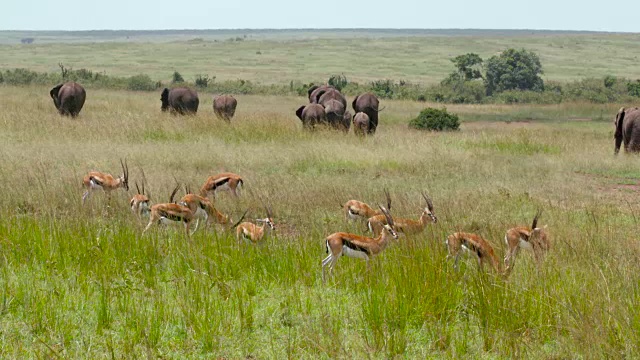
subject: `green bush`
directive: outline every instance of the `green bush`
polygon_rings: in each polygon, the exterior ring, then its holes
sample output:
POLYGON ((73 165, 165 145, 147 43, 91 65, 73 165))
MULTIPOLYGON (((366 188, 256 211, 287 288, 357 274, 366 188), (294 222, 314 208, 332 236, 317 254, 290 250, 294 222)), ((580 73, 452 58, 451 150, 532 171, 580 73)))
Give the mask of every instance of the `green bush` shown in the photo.
POLYGON ((152 91, 156 89, 156 83, 148 75, 141 74, 132 76, 128 79, 127 88, 128 90, 137 91, 152 91))
POLYGON ((422 110, 418 116, 409 122, 409 127, 416 129, 434 131, 459 130, 460 125, 458 116, 447 112, 446 108, 438 109, 428 107, 422 110))
POLYGON ((176 71, 175 70, 172 76, 172 83, 183 83, 184 81, 184 79, 180 73, 176 71))
POLYGON ((328 85, 330 85, 336 88, 337 90, 342 91, 343 88, 348 84, 348 80, 344 74, 340 75, 332 75, 328 80, 328 85))
POLYGON ((628 95, 636 97, 640 97, 640 80, 636 80, 635 82, 631 82, 631 81, 626 84, 627 88, 628 95))
POLYGON ((213 78, 209 78, 209 76, 207 75, 197 75, 195 79, 195 86, 201 88, 207 88, 209 84, 209 82, 213 82, 215 79, 215 75, 213 78))

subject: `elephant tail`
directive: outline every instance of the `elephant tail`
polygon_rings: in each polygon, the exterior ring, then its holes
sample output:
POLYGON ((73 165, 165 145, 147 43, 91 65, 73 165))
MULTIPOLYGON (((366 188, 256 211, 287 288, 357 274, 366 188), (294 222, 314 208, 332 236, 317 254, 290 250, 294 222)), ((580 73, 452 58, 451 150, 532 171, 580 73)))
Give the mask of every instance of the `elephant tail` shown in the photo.
POLYGON ((375 107, 368 106, 366 107, 360 111, 363 111, 364 113, 364 110, 370 110, 375 112, 379 112, 383 111, 386 107, 386 106, 379 109, 373 108, 375 107))

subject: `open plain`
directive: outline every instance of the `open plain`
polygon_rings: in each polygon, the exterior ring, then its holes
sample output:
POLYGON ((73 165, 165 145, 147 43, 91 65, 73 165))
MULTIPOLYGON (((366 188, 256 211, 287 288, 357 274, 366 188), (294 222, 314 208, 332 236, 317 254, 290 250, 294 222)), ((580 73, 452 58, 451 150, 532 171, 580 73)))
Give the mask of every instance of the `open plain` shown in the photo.
MULTIPOLYGON (((640 246, 638 239, 640 208, 640 157, 613 154, 613 117, 622 104, 567 103, 556 105, 447 105, 447 110, 459 115, 463 125, 458 132, 432 133, 409 129, 406 123, 425 107, 443 105, 381 99, 380 125, 375 136, 362 139, 333 131, 305 132, 293 112, 307 100, 303 97, 239 96, 237 113, 229 125, 214 116, 210 94, 202 94, 198 115, 178 117, 160 112, 159 92, 130 92, 87 88, 87 103, 77 119, 58 116, 48 94, 49 86, 0 86, 0 357, 7 358, 418 358, 626 358, 640 354, 640 246), (201 229, 188 240, 179 227, 156 228, 141 236, 145 223, 133 217, 127 205, 143 169, 153 202, 166 202, 176 180, 197 189, 208 175, 229 170, 245 177, 245 186, 238 200, 223 192, 216 199, 216 207, 236 219, 249 207, 249 220, 264 216, 261 199, 273 207, 277 231, 259 246, 236 242, 232 233, 216 228, 201 229), (340 258, 333 276, 323 285, 320 264, 325 255, 324 237, 339 230, 365 234, 365 224, 345 221, 340 205, 353 198, 372 204, 384 203, 384 187, 392 194, 394 216, 417 218, 424 204, 420 191, 430 194, 439 221, 417 236, 399 239, 366 266, 364 260, 340 258), (521 251, 512 275, 506 279, 489 271, 479 272, 472 258, 463 259, 457 272, 446 258, 445 236, 456 231, 473 231, 488 239, 501 259, 505 254, 504 233, 510 227, 529 224, 537 209, 544 210, 540 223, 548 225, 552 248, 538 267, 529 251, 521 251), (119 159, 128 159, 132 189, 115 191, 110 199, 98 192, 82 207, 81 176, 93 169, 120 174, 119 159)), ((338 57, 327 59, 349 75, 349 62, 338 57)), ((367 71, 361 78, 397 78, 367 71)), ((335 71, 319 71, 310 78, 327 77, 335 71)), ((17 67, 24 55, 19 56, 5 67, 17 67)), ((234 79, 245 75, 231 72, 223 75, 234 79)))

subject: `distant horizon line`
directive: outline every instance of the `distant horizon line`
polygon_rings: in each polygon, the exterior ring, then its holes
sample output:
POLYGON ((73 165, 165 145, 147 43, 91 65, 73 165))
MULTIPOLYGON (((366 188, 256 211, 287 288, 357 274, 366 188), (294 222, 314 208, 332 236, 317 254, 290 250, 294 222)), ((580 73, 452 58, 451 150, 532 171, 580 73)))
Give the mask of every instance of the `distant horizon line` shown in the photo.
POLYGON ((618 34, 639 34, 638 32, 595 30, 579 30, 537 29, 490 28, 246 28, 194 29, 185 28, 181 29, 176 28, 172 29, 94 29, 72 30, 53 29, 41 30, 17 29, 0 29, 0 32, 33 32, 31 33, 44 32, 79 33, 104 32, 208 32, 236 32, 240 31, 253 32, 275 31, 279 32, 290 31, 317 31, 321 32, 330 31, 367 31, 374 32, 395 31, 399 32, 406 31, 473 31, 502 32, 506 31, 513 32, 538 32, 571 33, 595 33, 618 34))

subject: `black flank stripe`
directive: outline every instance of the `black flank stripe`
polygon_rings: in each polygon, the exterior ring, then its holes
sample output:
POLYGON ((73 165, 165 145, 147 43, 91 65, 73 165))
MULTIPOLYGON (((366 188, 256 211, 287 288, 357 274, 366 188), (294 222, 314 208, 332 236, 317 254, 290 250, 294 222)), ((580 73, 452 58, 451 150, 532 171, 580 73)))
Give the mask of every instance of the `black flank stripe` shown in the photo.
POLYGON ((169 212, 163 211, 159 211, 159 214, 163 217, 173 221, 182 221, 183 219, 183 217, 178 215, 167 213, 169 212))
POLYGON ((96 178, 92 176, 90 178, 91 182, 92 181, 98 185, 101 186, 104 184, 96 178))
POLYGON ((229 182, 230 180, 230 178, 224 178, 213 184, 213 190, 217 189, 216 188, 221 186, 229 182))
POLYGON ((357 251, 363 252, 367 254, 368 255, 370 255, 370 253, 368 249, 357 245, 345 239, 343 242, 344 246, 346 246, 351 249, 357 251))

